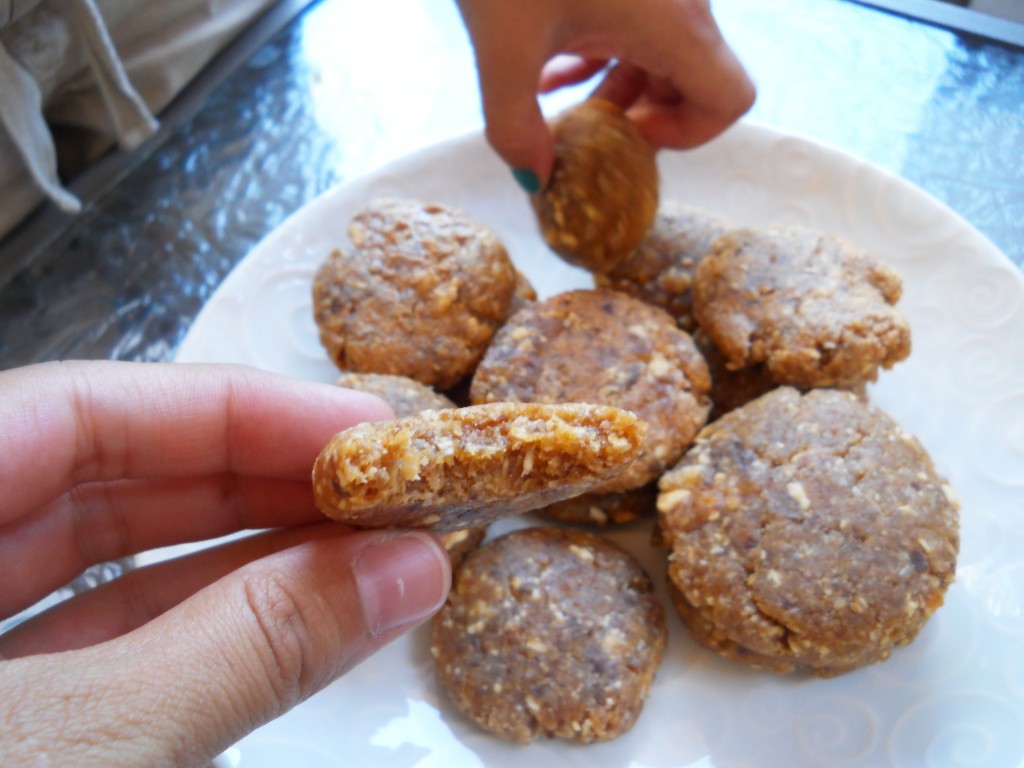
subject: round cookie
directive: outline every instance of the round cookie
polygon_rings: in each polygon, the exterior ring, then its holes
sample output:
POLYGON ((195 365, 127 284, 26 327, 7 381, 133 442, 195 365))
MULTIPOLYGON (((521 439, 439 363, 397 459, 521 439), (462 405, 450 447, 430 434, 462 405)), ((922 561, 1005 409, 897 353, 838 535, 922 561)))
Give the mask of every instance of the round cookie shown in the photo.
POLYGON ((880 366, 887 368, 910 355, 910 331, 907 322, 894 307, 902 290, 899 276, 862 249, 831 236, 801 228, 734 231, 719 239, 698 266, 694 286, 694 309, 699 324, 734 369, 764 363, 770 376, 777 382, 804 388, 827 386, 851 386, 875 379, 880 366))
POLYGON ((443 390, 451 386, 474 369, 495 331, 505 319, 515 289, 516 274, 507 253, 493 233, 455 208, 406 200, 378 200, 355 215, 348 229, 353 249, 334 251, 316 273, 313 289, 314 315, 324 347, 341 370, 404 375, 443 390))
POLYGON ((642 487, 617 493, 587 493, 549 505, 535 511, 543 518, 562 523, 599 527, 623 525, 641 518, 654 516, 657 493, 656 483, 650 483, 642 487))
POLYGON ((693 313, 692 284, 697 265, 711 249, 712 244, 728 231, 727 224, 718 217, 670 200, 661 206, 650 229, 635 251, 605 274, 595 274, 595 285, 618 290, 666 310, 685 331, 693 332, 697 326, 693 313))
POLYGON ((491 541, 472 553, 458 570, 448 601, 433 620, 432 651, 438 676, 457 708, 485 729, 505 739, 522 743, 541 737, 556 737, 588 743, 613 739, 633 727, 648 694, 667 639, 663 612, 646 573, 628 553, 609 541, 587 532, 571 529, 535 528, 516 531, 491 541))
POLYGON ((688 334, 680 330, 665 312, 619 292, 607 290, 579 290, 560 294, 521 310, 500 329, 474 375, 470 391, 472 402, 591 402, 615 406, 633 412, 649 425, 640 458, 624 473, 595 492, 618 492, 640 487, 654 479, 678 460, 706 419, 710 406, 707 395, 710 385, 706 364, 688 334))
POLYGON ((499 518, 522 513, 591 490, 623 472, 637 458, 646 428, 636 416, 618 408, 580 403, 546 404, 497 403, 458 409, 430 411, 391 421, 361 423, 334 436, 318 457, 313 468, 314 500, 319 510, 329 517, 359 527, 423 527, 440 533, 487 524, 499 518))
POLYGON ((556 253, 571 264, 602 272, 610 270, 637 247, 652 223, 658 206, 658 172, 653 149, 640 134, 636 127, 619 107, 603 100, 591 98, 562 112, 551 122, 555 159, 549 182, 531 201, 545 240, 556 253))
POLYGON ((958 502, 920 444, 884 413, 860 402, 854 394, 835 390, 816 390, 803 394, 783 386, 707 425, 681 463, 661 478, 658 505, 661 534, 670 547, 669 572, 681 618, 699 641, 726 656, 782 673, 803 667, 820 676, 833 676, 887 658, 896 646, 910 642, 938 606, 954 577, 958 547, 958 502))
POLYGON ((410 416, 424 410, 436 410, 456 407, 455 403, 448 398, 429 387, 409 377, 385 374, 359 373, 344 373, 335 382, 337 386, 357 390, 378 396, 390 405, 396 417, 410 416))

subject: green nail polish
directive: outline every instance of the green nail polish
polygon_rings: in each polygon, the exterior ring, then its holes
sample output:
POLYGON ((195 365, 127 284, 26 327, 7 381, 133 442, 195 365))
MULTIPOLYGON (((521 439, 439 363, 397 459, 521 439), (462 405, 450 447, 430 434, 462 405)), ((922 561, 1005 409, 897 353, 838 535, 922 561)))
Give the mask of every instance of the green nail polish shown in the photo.
POLYGON ((526 168, 513 168, 512 174, 519 186, 531 195, 535 194, 540 191, 541 187, 540 181, 537 175, 532 171, 526 168))

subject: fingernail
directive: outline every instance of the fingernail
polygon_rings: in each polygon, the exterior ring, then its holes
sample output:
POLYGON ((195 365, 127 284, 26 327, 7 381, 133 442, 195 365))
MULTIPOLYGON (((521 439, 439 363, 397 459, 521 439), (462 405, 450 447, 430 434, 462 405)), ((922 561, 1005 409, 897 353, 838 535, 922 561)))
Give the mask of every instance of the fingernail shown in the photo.
POLYGON ((540 191, 541 187, 539 178, 532 170, 525 168, 512 168, 512 175, 521 188, 531 195, 535 194, 540 191))
POLYGON ((404 626, 410 626, 420 622, 438 610, 446 598, 450 582, 449 559, 429 535, 414 531, 397 534, 381 534, 381 538, 360 550, 351 566, 355 579, 367 627, 373 637, 404 626))

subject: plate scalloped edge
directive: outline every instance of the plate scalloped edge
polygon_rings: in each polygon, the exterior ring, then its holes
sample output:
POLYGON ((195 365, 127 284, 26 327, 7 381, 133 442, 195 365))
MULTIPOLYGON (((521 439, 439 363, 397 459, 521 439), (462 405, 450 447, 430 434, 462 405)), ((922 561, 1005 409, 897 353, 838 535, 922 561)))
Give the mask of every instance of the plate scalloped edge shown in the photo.
MULTIPOLYGON (((524 757, 543 765, 761 765, 767 756, 790 765, 916 765, 922 762, 1018 766, 1024 759, 1024 659, 1018 652, 1024 637, 1024 343, 1024 275, 970 224, 915 185, 839 149, 744 121, 699 150, 660 154, 663 199, 676 199, 719 213, 738 225, 802 224, 833 232, 875 252, 903 274, 905 290, 900 306, 911 322, 915 352, 871 387, 871 398, 921 439, 963 498, 962 546, 957 579, 944 605, 913 644, 896 652, 890 661, 829 681, 781 678, 740 668, 694 646, 676 620, 670 623, 670 645, 649 702, 635 729, 617 741, 580 750, 560 743, 534 744, 527 752, 482 734, 452 711, 433 683, 422 630, 402 639, 293 711, 242 740, 230 753, 242 767, 290 763, 308 765, 519 765, 524 757)), ((494 229, 542 296, 590 284, 589 276, 551 256, 537 234, 529 206, 478 132, 422 150, 362 178, 334 187, 302 208, 266 237, 232 272, 200 313, 177 353, 179 362, 243 362, 299 377, 329 382, 337 375, 319 345, 311 316, 310 289, 313 274, 327 252, 346 243, 346 224, 357 206, 376 196, 409 196, 457 205, 494 229)), ((638 527, 611 534, 663 581, 664 567, 638 527)), ((531 522, 530 516, 501 526, 501 530, 531 522)))

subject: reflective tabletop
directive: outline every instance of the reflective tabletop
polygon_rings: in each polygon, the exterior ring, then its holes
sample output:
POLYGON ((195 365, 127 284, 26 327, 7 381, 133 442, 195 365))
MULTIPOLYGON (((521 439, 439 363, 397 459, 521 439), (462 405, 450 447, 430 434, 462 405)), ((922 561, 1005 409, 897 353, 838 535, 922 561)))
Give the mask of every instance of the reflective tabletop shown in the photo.
MULTIPOLYGON (((164 118, 164 130, 133 155, 113 157, 102 181, 83 191, 89 205, 73 220, 45 210, 0 248, 0 368, 65 358, 170 359, 202 306, 237 262, 291 213, 334 184, 360 176, 402 155, 482 126, 471 47, 452 0, 321 1, 284 3, 276 24, 256 25, 193 94, 186 94, 164 118)), ((919 185, 972 223, 1018 266, 1024 265, 1024 51, 840 0, 717 0, 714 7, 720 25, 758 84, 759 97, 749 119, 842 148, 919 185)), ((544 108, 553 111, 583 96, 580 88, 547 98, 544 108)))

